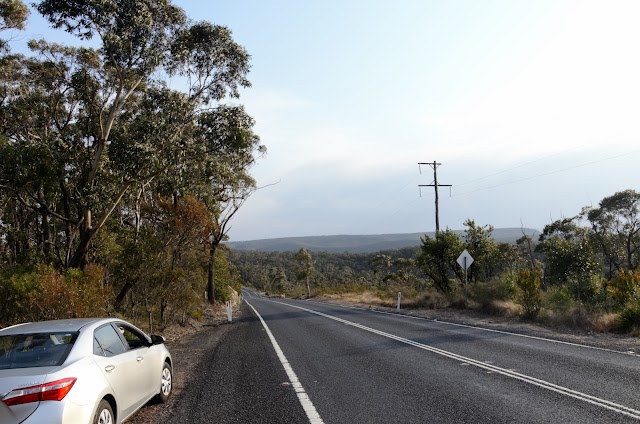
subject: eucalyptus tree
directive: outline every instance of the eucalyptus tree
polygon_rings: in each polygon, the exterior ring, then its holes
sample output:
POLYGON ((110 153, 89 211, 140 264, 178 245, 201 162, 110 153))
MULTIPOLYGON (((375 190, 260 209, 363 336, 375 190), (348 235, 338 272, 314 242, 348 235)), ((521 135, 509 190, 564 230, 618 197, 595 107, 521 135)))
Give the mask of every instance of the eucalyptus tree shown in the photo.
POLYGON ((200 164, 201 186, 197 189, 201 199, 207 206, 211 217, 209 240, 209 255, 207 292, 209 301, 213 303, 215 294, 215 254, 221 242, 227 239, 227 234, 230 229, 230 222, 244 203, 256 189, 256 182, 247 172, 255 162, 258 156, 266 152, 265 147, 259 143, 260 139, 253 131, 254 121, 241 106, 220 106, 211 111, 201 114, 198 118, 197 138, 202 141, 197 145, 202 148, 200 164))
POLYGON ((478 226, 473 219, 467 219, 464 223, 465 229, 464 233, 465 247, 474 259, 469 271, 469 278, 473 281, 486 281, 493 277, 499 269, 500 263, 500 252, 497 244, 492 237, 493 227, 490 225, 478 226))
POLYGON ((315 273, 315 269, 313 264, 313 260, 310 253, 306 249, 302 248, 295 255, 298 267, 298 271, 297 276, 299 280, 305 280, 307 289, 307 298, 311 297, 309 278, 315 273))
POLYGON ((54 234, 64 234, 63 240, 54 240, 61 265, 68 267, 84 267, 92 240, 114 212, 121 208, 123 199, 160 180, 189 174, 189 165, 201 150, 196 144, 201 140, 194 136, 198 117, 226 98, 239 96, 239 88, 248 86, 249 55, 232 38, 227 28, 204 22, 190 23, 183 10, 165 0, 138 0, 124 1, 102 0, 45 0, 36 4, 36 9, 54 26, 85 40, 98 38, 98 49, 66 47, 40 41, 31 44, 36 58, 3 58, 2 75, 2 90, 10 95, 4 97, 0 119, 5 134, 8 138, 14 167, 19 165, 26 175, 2 174, 2 187, 21 205, 39 213, 44 233, 46 222, 53 219, 54 234), (178 76, 187 86, 183 91, 171 90, 162 79, 168 76, 178 76), (13 73, 21 78, 10 78, 13 73))
POLYGON ((427 235, 421 238, 422 243, 416 258, 415 263, 424 273, 428 277, 433 281, 436 288, 445 293, 449 293, 452 288, 450 282, 450 277, 455 276, 462 281, 462 274, 456 260, 464 248, 464 244, 453 230, 448 229, 437 232, 433 239, 427 235))
POLYGON ((592 277, 597 276, 601 273, 602 267, 596 244, 594 243, 592 230, 579 225, 579 216, 555 221, 544 228, 539 240, 536 250, 544 254, 545 273, 544 278, 547 285, 568 285, 578 300, 588 299, 594 296, 598 289, 592 277))
MULTIPOLYGON (((0 31, 3 31, 11 29, 24 29, 29 13, 28 7, 20 0, 0 0, 0 31)), ((0 52, 9 52, 9 40, 0 39, 0 52)))
POLYGON ((631 189, 616 193, 601 200, 598 208, 585 208, 583 213, 590 222, 599 244, 608 262, 617 270, 636 270, 640 265, 640 193, 631 189))

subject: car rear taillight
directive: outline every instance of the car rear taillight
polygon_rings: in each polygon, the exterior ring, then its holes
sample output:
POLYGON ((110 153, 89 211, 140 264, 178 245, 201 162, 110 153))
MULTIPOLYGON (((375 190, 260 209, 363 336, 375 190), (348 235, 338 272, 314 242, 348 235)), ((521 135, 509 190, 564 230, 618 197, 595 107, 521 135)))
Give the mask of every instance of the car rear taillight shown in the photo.
POLYGON ((67 378, 58 380, 40 385, 27 387, 23 388, 15 389, 2 398, 2 402, 9 406, 42 401, 61 401, 68 393, 76 382, 77 378, 67 378))

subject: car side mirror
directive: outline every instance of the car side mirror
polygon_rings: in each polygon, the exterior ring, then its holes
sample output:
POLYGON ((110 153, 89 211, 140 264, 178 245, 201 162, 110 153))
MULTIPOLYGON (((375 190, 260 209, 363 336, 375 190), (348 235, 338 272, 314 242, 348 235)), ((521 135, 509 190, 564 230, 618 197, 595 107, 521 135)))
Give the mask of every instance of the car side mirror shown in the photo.
POLYGON ((155 345, 164 344, 166 340, 163 336, 157 335, 151 335, 152 346, 153 345, 155 345))

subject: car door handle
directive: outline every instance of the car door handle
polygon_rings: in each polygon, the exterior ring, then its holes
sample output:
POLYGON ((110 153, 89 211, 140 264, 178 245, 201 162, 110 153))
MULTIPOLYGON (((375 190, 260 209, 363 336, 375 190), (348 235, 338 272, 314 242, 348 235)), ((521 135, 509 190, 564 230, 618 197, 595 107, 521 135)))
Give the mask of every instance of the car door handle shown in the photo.
POLYGON ((143 360, 144 358, 140 356, 139 356, 136 358, 138 362, 144 361, 143 360))
POLYGON ((114 370, 115 368, 115 366, 113 365, 109 365, 105 367, 105 371, 108 372, 110 372, 114 370))

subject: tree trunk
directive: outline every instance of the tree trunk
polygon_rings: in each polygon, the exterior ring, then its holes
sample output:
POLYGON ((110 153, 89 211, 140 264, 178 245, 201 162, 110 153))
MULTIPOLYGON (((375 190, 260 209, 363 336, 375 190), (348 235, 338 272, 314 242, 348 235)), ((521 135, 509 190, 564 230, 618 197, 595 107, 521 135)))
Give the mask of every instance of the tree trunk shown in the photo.
POLYGON ((88 254, 90 244, 96 232, 92 229, 81 230, 79 243, 76 248, 74 253, 69 262, 69 268, 78 268, 83 269, 86 267, 88 260, 87 256, 88 254))
POLYGON ((115 299, 114 303, 114 307, 116 310, 120 310, 122 303, 124 300, 126 296, 134 285, 133 281, 129 280, 123 285, 123 286, 118 294, 115 299))
POLYGON ((215 274, 215 263, 214 263, 216 247, 217 247, 213 242, 210 247, 208 274, 207 296, 209 304, 214 304, 215 298, 214 300, 215 290, 215 280, 214 282, 215 274))

